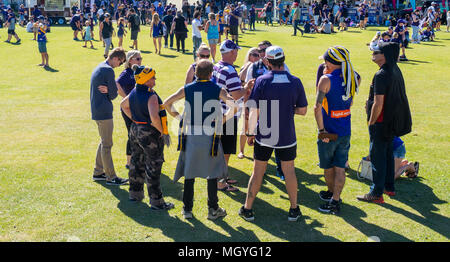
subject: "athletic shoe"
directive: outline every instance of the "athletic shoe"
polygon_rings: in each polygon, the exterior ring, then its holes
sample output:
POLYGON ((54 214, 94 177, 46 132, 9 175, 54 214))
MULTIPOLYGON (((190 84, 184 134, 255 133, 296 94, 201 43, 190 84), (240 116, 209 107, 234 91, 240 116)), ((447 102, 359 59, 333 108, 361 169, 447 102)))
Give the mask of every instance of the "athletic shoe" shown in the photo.
POLYGON ((302 215, 301 211, 300 210, 299 206, 298 206, 294 209, 290 208, 288 217, 288 221, 293 222, 297 221, 302 215))
POLYGON ((384 190, 384 194, 385 194, 391 197, 396 195, 395 191, 392 191, 384 190))
POLYGON ((220 217, 225 217, 227 214, 225 209, 218 207, 215 211, 213 208, 209 208, 208 212, 208 216, 207 218, 211 220, 214 220, 220 217))
POLYGON ((245 209, 243 205, 240 209, 238 214, 245 220, 248 221, 252 221, 256 218, 254 218, 254 214, 252 209, 245 209))
POLYGON ((99 175, 93 175, 93 180, 96 181, 102 181, 106 180, 106 176, 105 173, 103 173, 99 175))
POLYGON ((357 198, 358 200, 367 202, 374 203, 383 204, 384 202, 383 196, 378 197, 371 193, 368 193, 368 194, 357 196, 357 198))
POLYGON ((21 39, 17 40, 16 44, 17 44, 21 42, 21 39))
POLYGON ((281 181, 285 181, 285 179, 284 175, 281 175, 277 170, 276 175, 276 176, 280 178, 281 181))
POLYGON ((336 201, 332 200, 327 203, 320 206, 319 209, 320 211, 325 213, 332 214, 336 215, 340 213, 340 201, 336 201))
POLYGON ((329 202, 331 199, 333 195, 333 193, 329 191, 320 191, 319 194, 320 199, 324 201, 329 202))
POLYGON ((175 204, 166 202, 162 204, 157 206, 158 205, 152 205, 151 208, 153 210, 169 210, 175 207, 174 206, 174 205, 175 204))
POLYGON ((183 214, 184 219, 189 219, 193 218, 193 214, 192 211, 185 211, 183 208, 182 212, 182 216, 183 214))
POLYGON ((109 181, 106 182, 107 185, 116 185, 118 186, 127 184, 128 180, 129 179, 125 179, 118 177, 114 178, 113 180, 109 181))

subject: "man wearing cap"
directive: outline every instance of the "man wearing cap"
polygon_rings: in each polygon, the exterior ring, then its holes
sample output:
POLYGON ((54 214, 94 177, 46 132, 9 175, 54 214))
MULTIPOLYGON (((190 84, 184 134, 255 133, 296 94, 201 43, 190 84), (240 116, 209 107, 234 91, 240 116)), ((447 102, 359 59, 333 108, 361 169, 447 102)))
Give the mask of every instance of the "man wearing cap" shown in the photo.
MULTIPOLYGON (((225 90, 232 96, 234 100, 238 101, 239 103, 243 101, 243 97, 246 93, 245 89, 241 88, 241 81, 233 65, 236 60, 240 47, 230 40, 226 40, 221 43, 220 50, 223 59, 214 66, 214 71, 213 76, 216 80, 218 85, 225 90)), ((234 117, 227 121, 223 126, 223 131, 221 137, 221 142, 223 147, 225 159, 228 167, 229 157, 230 159, 231 154, 236 154, 238 120, 241 114, 240 110, 234 117)), ((218 189, 222 191, 236 191, 238 189, 230 185, 238 181, 227 179, 220 181, 219 180, 218 189)), ((222 110, 224 114, 227 112, 228 108, 224 101, 222 101, 222 110)))
POLYGON ((97 152, 93 177, 94 181, 106 180, 108 185, 124 185, 128 180, 116 176, 111 153, 111 149, 113 145, 113 141, 112 137, 113 131, 113 107, 112 100, 116 98, 118 94, 118 90, 116 85, 114 72, 113 68, 118 67, 125 62, 126 58, 125 51, 121 48, 113 49, 106 60, 98 65, 94 70, 91 77, 90 98, 92 119, 96 122, 101 140, 98 147, 97 152))
POLYGON ((281 160, 281 165, 285 176, 286 188, 290 202, 288 221, 297 221, 301 214, 300 209, 297 203, 297 179, 295 173, 294 161, 296 157, 297 146, 294 117, 295 114, 301 115, 305 115, 307 111, 307 100, 303 86, 299 78, 293 76, 284 69, 284 64, 285 56, 283 50, 277 46, 269 46, 266 51, 266 57, 270 71, 266 74, 257 78, 247 104, 250 109, 248 136, 247 141, 249 145, 254 145, 254 169, 248 185, 248 190, 245 203, 239 211, 239 215, 248 221, 254 220, 254 215, 252 209, 253 204, 260 189, 268 163, 274 149, 281 160))
POLYGON ((395 165, 393 151, 393 140, 394 136, 399 137, 411 132, 412 122, 408 99, 406 95, 404 79, 401 71, 397 64, 397 59, 399 55, 399 45, 394 42, 383 42, 372 48, 372 61, 377 64, 380 68, 374 76, 369 91, 369 97, 366 102, 367 120, 368 120, 370 141, 370 158, 372 166, 373 181, 373 185, 368 194, 357 196, 357 200, 375 203, 384 203, 383 193, 389 196, 395 196, 394 178, 395 176, 395 165))
POLYGON ((294 4, 294 10, 295 8, 292 18, 293 23, 292 23, 294 28, 294 32, 293 36, 296 36, 297 30, 299 30, 303 37, 304 31, 299 27, 300 21, 301 10, 298 3, 296 1, 294 4))
POLYGON ((81 15, 79 9, 76 14, 71 18, 70 23, 71 27, 74 32, 73 36, 73 40, 79 41, 78 40, 78 33, 82 30, 81 27, 81 15))
POLYGON ((139 202, 144 199, 144 183, 147 184, 147 188, 150 201, 151 209, 158 210, 166 210, 174 208, 174 204, 170 203, 164 201, 163 195, 160 184, 160 179, 162 167, 164 160, 164 145, 170 146, 170 138, 168 134, 167 121, 167 114, 164 109, 162 100, 154 90, 156 78, 156 74, 154 69, 145 66, 133 65, 132 68, 135 77, 136 85, 129 95, 122 100, 121 107, 123 111, 133 122, 130 129, 130 144, 132 152, 129 173, 130 186, 129 193, 129 201, 139 202))
POLYGON ((133 7, 129 10, 130 14, 128 17, 128 28, 130 28, 131 32, 131 39, 133 42, 133 44, 129 47, 136 50, 138 50, 138 43, 137 38, 138 40, 138 34, 140 31, 140 20, 133 7))
POLYGON ((405 53, 405 49, 406 35, 405 36, 406 30, 406 21, 402 19, 401 18, 398 22, 397 26, 395 28, 394 32, 398 33, 401 40, 400 42, 400 46, 402 53, 403 54, 399 57, 400 61, 405 61, 409 60, 406 57, 405 53))
POLYGON ((230 19, 229 22, 231 39, 238 45, 239 24, 239 20, 241 17, 240 11, 239 8, 235 8, 234 5, 231 5, 230 19))
POLYGON ((324 169, 324 175, 328 190, 319 192, 319 197, 327 203, 319 207, 319 210, 326 213, 339 214, 341 201, 340 196, 345 183, 345 170, 348 159, 348 154, 350 147, 351 123, 351 115, 350 108, 353 103, 353 97, 358 90, 360 82, 360 77, 354 70, 350 59, 348 50, 341 46, 335 46, 329 48, 320 59, 324 59, 324 73, 318 82, 316 103, 314 109, 319 134, 317 143, 318 147, 319 163, 320 168, 324 169), (345 76, 342 72, 348 72, 345 76), (331 139, 329 135, 335 136, 331 139))
POLYGON ((7 22, 6 20, 5 27, 9 28, 8 29, 8 37, 6 41, 4 42, 10 43, 10 41, 13 35, 15 37, 17 42, 15 44, 20 43, 21 40, 15 31, 15 27, 16 21, 15 15, 10 7, 8 10, 7 22))

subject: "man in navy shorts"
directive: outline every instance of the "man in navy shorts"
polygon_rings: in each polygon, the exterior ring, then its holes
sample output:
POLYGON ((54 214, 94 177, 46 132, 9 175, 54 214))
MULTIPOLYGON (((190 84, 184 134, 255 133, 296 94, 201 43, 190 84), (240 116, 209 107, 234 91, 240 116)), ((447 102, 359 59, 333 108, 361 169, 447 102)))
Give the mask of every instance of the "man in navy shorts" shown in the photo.
POLYGON ((265 57, 268 62, 269 72, 257 78, 247 104, 250 109, 249 122, 249 130, 247 141, 249 145, 254 145, 254 169, 248 185, 248 191, 245 203, 239 211, 239 215, 243 217, 246 221, 250 221, 254 220, 254 215, 252 210, 252 206, 260 189, 269 160, 274 150, 281 161, 281 166, 285 176, 286 187, 290 202, 288 221, 297 221, 301 214, 300 209, 297 203, 297 192, 298 188, 297 179, 295 173, 294 161, 296 157, 297 145, 294 118, 294 114, 305 115, 307 111, 307 100, 305 94, 304 88, 300 79, 292 75, 286 71, 284 66, 285 56, 283 50, 278 46, 271 46, 266 49, 265 57))

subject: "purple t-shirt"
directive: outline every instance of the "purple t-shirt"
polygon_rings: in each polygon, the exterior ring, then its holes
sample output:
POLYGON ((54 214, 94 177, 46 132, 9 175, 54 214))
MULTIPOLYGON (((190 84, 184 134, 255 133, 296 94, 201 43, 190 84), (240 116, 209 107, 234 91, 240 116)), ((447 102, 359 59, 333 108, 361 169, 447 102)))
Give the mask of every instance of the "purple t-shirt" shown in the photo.
POLYGON ((299 78, 295 77, 285 71, 271 71, 257 78, 254 87, 250 96, 248 106, 252 107, 256 106, 260 111, 257 130, 256 141, 261 145, 273 148, 287 148, 297 145, 294 118, 295 112, 295 108, 306 107, 308 104, 303 85, 299 78), (274 122, 272 127, 272 120, 279 122, 274 122))
MULTIPOLYGON (((230 15, 230 26, 234 26, 239 25, 239 21, 238 18, 234 17, 235 16, 230 15)), ((238 8, 237 8, 231 13, 238 17, 241 17, 240 12, 238 8)))
POLYGON ((131 68, 128 68, 124 70, 117 79, 116 82, 118 82, 126 94, 127 95, 130 93, 135 86, 136 82, 135 81, 134 74, 131 68))

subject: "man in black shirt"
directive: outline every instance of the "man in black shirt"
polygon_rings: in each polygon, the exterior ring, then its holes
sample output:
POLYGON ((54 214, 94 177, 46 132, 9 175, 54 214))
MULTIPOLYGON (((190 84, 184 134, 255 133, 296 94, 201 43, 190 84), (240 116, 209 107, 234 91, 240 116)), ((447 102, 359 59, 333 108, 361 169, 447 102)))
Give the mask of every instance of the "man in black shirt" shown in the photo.
POLYGON ((173 23, 174 18, 172 14, 172 10, 169 9, 167 12, 167 15, 164 16, 162 20, 163 20, 163 22, 166 27, 166 33, 164 36, 164 47, 167 48, 168 46, 168 39, 170 36, 170 47, 172 50, 173 46, 173 42, 174 34, 171 30, 172 26, 172 21, 173 23))
POLYGON ((138 39, 138 34, 140 31, 140 19, 133 8, 130 9, 130 14, 128 18, 128 27, 130 28, 131 32, 131 40, 133 40, 133 45, 129 47, 136 50, 138 50, 138 44, 137 37, 138 39))
POLYGON ((372 169, 374 188, 367 194, 357 197, 358 200, 377 203, 384 203, 383 194, 384 193, 390 196, 395 196, 394 179, 395 169, 393 151, 393 136, 399 137, 410 132, 412 124, 408 100, 406 95, 404 79, 400 70, 397 64, 397 60, 400 50, 398 44, 393 42, 379 43, 378 46, 371 48, 373 52, 372 57, 372 61, 377 64, 380 68, 374 77, 370 89, 369 97, 366 103, 367 116, 369 128, 370 142, 370 160, 372 164, 372 169))

